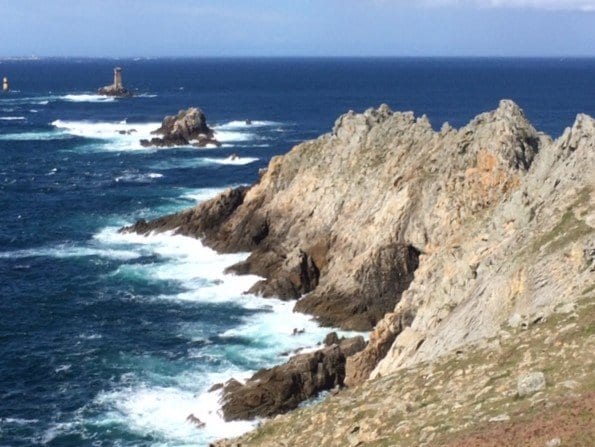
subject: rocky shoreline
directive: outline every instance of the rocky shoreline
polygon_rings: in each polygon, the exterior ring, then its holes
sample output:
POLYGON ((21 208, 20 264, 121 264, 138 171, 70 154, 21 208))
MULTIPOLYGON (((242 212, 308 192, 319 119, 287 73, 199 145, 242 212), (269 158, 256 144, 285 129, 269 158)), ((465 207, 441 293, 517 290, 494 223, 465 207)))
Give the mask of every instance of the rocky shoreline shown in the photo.
POLYGON ((224 410, 227 419, 269 416, 295 408, 297 400, 344 383, 354 388, 369 379, 391 376, 404 368, 437 359, 498 334, 504 324, 525 322, 547 317, 557 306, 578 300, 585 286, 593 285, 595 247, 594 226, 595 119, 581 114, 557 141, 534 129, 518 106, 507 99, 495 110, 482 114, 457 131, 447 124, 436 132, 425 116, 416 117, 410 112, 394 112, 384 105, 361 114, 349 112, 338 119, 331 133, 298 145, 285 155, 274 157, 255 185, 228 190, 217 197, 188 210, 122 229, 144 234, 154 231, 170 231, 198 238, 220 252, 251 251, 248 260, 228 268, 235 274, 256 274, 264 278, 248 292, 297 300, 295 310, 313 315, 321 324, 347 329, 372 331, 369 344, 342 352, 339 343, 306 357, 295 357, 285 365, 257 373, 247 384, 228 383, 224 392, 224 410), (326 367, 326 356, 333 359, 335 370, 326 367), (296 372, 296 364, 307 365, 296 372), (225 410, 233 402, 234 410, 225 410))

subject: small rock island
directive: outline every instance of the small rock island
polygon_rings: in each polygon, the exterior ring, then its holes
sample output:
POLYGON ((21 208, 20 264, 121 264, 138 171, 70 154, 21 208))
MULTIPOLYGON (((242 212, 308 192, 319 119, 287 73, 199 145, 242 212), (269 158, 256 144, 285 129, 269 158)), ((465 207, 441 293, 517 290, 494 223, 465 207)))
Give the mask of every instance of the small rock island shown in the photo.
POLYGON ((116 97, 131 97, 132 93, 123 86, 122 79, 122 67, 114 67, 114 80, 113 84, 106 86, 102 87, 98 90, 98 94, 101 95, 116 97))
POLYGON ((192 145, 196 147, 205 147, 210 144, 220 147, 221 143, 215 139, 213 130, 207 124, 206 117, 204 113, 200 108, 192 107, 186 110, 180 110, 178 114, 173 116, 166 116, 163 120, 160 128, 151 133, 162 137, 154 137, 149 140, 145 139, 139 141, 143 147, 168 147, 192 145))

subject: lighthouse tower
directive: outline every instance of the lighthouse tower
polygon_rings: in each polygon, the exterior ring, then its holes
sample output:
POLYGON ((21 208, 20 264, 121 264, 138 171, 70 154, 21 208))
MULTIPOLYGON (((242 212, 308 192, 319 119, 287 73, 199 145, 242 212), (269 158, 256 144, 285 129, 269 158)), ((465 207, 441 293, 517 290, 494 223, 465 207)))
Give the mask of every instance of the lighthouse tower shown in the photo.
POLYGON ((123 89, 122 78, 122 68, 120 67, 115 67, 114 70, 114 84, 113 84, 117 91, 118 90, 123 89))
POLYGON ((10 90, 9 86, 9 82, 7 77, 4 77, 3 80, 2 84, 2 88, 3 92, 8 92, 10 90))

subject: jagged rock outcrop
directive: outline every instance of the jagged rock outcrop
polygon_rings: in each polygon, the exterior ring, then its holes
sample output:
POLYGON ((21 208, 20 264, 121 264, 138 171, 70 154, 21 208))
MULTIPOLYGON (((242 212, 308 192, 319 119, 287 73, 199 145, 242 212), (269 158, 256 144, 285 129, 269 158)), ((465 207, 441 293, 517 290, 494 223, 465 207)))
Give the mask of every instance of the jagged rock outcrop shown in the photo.
POLYGON ((225 421, 253 419, 257 417, 268 417, 294 409, 303 401, 317 394, 321 391, 343 386, 345 374, 345 362, 347 357, 362 350, 366 344, 362 336, 339 340, 331 345, 313 352, 295 355, 285 364, 268 369, 260 370, 244 384, 232 379, 223 387, 222 409, 225 421))
POLYGON ((180 110, 177 116, 166 116, 163 120, 160 128, 151 133, 162 137, 155 137, 148 140, 144 139, 140 141, 141 145, 145 147, 162 147, 183 146, 192 144, 197 147, 204 147, 210 144, 220 146, 214 135, 214 131, 207 124, 206 117, 200 108, 190 108, 186 110, 180 110))
MULTIPOLYGON (((360 114, 351 112, 339 118, 332 133, 299 145, 282 157, 274 157, 259 182, 247 191, 241 204, 215 227, 206 230, 202 223, 177 229, 181 233, 204 238, 205 243, 221 251, 252 251, 250 258, 229 270, 241 273, 254 273, 267 278, 251 290, 266 296, 293 298, 306 294, 298 303, 297 309, 316 315, 322 323, 360 330, 372 329, 385 313, 391 311, 411 282, 420 257, 445 237, 459 231, 468 217, 494 205, 518 186, 545 137, 534 130, 514 103, 504 101, 496 111, 481 115, 460 131, 445 126, 441 132, 435 132, 426 117, 417 118, 411 113, 394 113, 386 106, 360 114)), ((208 201, 190 213, 198 220, 211 205, 208 201)), ((142 232, 162 226, 162 220, 153 225, 144 226, 142 232)))
POLYGON ((512 325, 517 318, 524 325, 546 318, 560 305, 571 305, 595 284, 595 196, 595 120, 585 115, 578 115, 574 125, 555 141, 541 135, 531 164, 524 174, 512 183, 509 191, 480 213, 475 213, 462 222, 461 230, 454 232, 426 250, 415 278, 394 311, 385 317, 388 327, 395 316, 407 314, 416 315, 406 327, 396 327, 391 336, 397 335, 387 354, 373 372, 372 377, 383 376, 404 367, 431 360, 496 335, 503 325, 512 325))

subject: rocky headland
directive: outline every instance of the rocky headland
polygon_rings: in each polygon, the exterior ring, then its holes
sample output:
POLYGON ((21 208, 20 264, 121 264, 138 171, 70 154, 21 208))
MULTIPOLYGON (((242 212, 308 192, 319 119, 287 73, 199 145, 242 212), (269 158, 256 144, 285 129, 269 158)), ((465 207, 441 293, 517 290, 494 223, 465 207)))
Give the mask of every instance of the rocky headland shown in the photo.
POLYGON ((150 140, 144 139, 139 142, 144 147, 167 147, 191 145, 198 147, 205 147, 210 144, 220 147, 220 143, 216 139, 213 130, 208 126, 204 112, 198 108, 192 107, 186 110, 180 110, 177 115, 167 116, 163 119, 161 127, 151 133, 160 136, 151 138, 150 140))
MULTIPOLYGON (((341 116, 330 133, 297 146, 284 156, 274 157, 255 185, 229 190, 197 207, 149 222, 140 221, 122 231, 170 231, 201 238, 205 244, 221 252, 250 251, 249 259, 228 269, 237 274, 253 273, 265 277, 248 292, 297 300, 295 310, 314 315, 321 324, 357 330, 372 330, 368 344, 334 357, 344 360, 343 378, 324 373, 324 359, 300 371, 309 371, 307 386, 293 387, 294 396, 303 396, 302 389, 328 389, 344 382, 351 388, 311 408, 275 418, 241 440, 219 445, 308 445, 373 445, 428 445, 444 434, 444 443, 466 430, 483 429, 481 424, 510 420, 512 407, 522 413, 534 409, 535 401, 508 390, 510 380, 530 368, 540 368, 529 382, 542 384, 530 396, 552 392, 552 402, 571 402, 592 412, 594 341, 592 305, 595 297, 595 120, 583 114, 556 140, 534 129, 516 103, 504 99, 496 110, 481 114, 459 130, 445 124, 436 132, 426 117, 392 111, 386 106, 341 116), (550 361, 578 383, 570 388, 549 386, 558 375, 546 367, 550 361), (577 337, 569 339, 558 335, 564 325, 573 325, 577 337), (350 414, 345 423, 336 423, 337 414, 350 414), (458 419, 445 418, 442 410, 456 412, 458 419), (484 392, 491 405, 477 398, 484 392), (447 384, 457 382, 458 395, 447 384), (557 350, 543 348, 557 342, 557 350), (322 378, 314 385, 312 375, 322 378)), ((289 368, 260 372, 249 382, 225 387, 224 412, 229 402, 248 403, 242 417, 268 416, 294 408, 294 397, 269 398, 257 383, 304 382, 289 368)))

